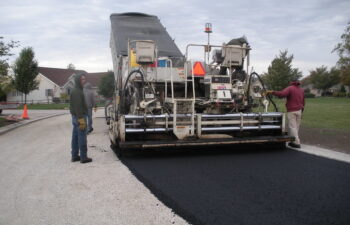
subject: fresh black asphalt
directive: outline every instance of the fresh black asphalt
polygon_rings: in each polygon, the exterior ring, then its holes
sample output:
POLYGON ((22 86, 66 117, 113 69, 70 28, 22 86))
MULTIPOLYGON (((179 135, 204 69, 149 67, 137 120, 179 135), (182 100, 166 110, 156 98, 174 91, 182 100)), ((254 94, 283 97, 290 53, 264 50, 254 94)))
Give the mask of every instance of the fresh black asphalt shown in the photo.
POLYGON ((269 150, 261 146, 252 146, 248 147, 234 146, 230 149, 212 148, 171 152, 163 151, 164 152, 155 151, 123 157, 122 161, 135 175, 142 182, 151 190, 153 194, 191 224, 233 225, 238 224, 262 224, 271 225, 275 224, 292 225, 311 224, 315 225, 350 224, 350 164, 323 158, 291 150, 269 150))

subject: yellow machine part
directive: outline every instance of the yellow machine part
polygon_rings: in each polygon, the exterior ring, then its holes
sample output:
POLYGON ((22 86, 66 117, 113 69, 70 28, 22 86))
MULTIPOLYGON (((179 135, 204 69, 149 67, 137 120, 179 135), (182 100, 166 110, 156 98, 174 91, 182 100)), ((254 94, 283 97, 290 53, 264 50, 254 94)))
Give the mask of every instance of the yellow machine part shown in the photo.
POLYGON ((129 56, 130 62, 130 66, 131 68, 135 67, 139 67, 139 64, 136 63, 136 54, 134 50, 132 49, 130 52, 129 56))

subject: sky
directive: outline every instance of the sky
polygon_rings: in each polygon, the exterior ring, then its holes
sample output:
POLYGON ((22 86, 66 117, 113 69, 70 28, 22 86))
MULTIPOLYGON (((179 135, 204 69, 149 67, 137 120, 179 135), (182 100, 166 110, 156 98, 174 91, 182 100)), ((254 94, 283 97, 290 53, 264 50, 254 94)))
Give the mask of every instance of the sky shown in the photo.
POLYGON ((350 20, 350 0, 291 0, 287 1, 279 0, 220 0, 216 1, 200 0, 178 0, 174 1, 158 0, 67 0, 14 0, 10 1, 0 0, 0 36, 4 37, 4 41, 19 41, 20 46, 13 50, 14 55, 9 60, 12 64, 22 48, 29 46, 33 48, 39 65, 45 67, 66 68, 69 63, 73 63, 77 69, 81 69, 90 72, 101 72, 113 69, 109 45, 110 29, 109 15, 113 13, 134 12, 139 12, 156 15, 180 49, 184 55, 187 44, 207 44, 207 34, 203 32, 205 23, 212 23, 213 31, 210 38, 212 44, 220 45, 236 37, 246 36, 252 49, 250 60, 250 64, 256 72, 261 73, 266 72, 271 62, 281 51, 286 50, 294 56, 293 67, 302 71, 304 76, 308 75, 309 71, 321 66, 333 67, 338 59, 338 54, 331 52, 335 45, 341 41, 340 37, 350 20))

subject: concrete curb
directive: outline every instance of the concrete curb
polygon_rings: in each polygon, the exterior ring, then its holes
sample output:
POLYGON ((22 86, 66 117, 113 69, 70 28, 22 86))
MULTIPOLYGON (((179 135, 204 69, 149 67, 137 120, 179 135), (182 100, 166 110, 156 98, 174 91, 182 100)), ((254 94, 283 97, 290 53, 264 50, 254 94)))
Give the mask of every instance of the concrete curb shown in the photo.
POLYGON ((304 145, 304 143, 300 149, 292 148, 291 149, 298 151, 299 151, 314 155, 321 157, 327 158, 331 159, 348 163, 350 163, 350 154, 348 154, 331 150, 314 146, 308 145, 304 145))
POLYGON ((69 112, 65 112, 61 113, 58 113, 42 117, 37 118, 32 120, 23 120, 19 122, 8 125, 4 127, 0 128, 0 135, 2 135, 6 133, 19 127, 27 125, 32 123, 35 122, 45 119, 53 117, 62 115, 69 114, 69 112))

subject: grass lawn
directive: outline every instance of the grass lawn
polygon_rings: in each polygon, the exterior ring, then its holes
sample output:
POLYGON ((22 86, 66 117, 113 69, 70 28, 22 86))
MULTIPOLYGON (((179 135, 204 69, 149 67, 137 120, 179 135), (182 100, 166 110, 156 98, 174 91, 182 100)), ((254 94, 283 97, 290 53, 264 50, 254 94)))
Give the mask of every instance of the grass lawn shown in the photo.
MULTIPOLYGON (((309 98, 305 99, 306 103, 301 126, 311 128, 332 129, 344 131, 350 131, 350 98, 344 98, 322 97, 317 98, 309 98)), ((274 99, 280 111, 286 112, 285 103, 284 99, 278 99, 274 98, 274 99)))
POLYGON ((5 124, 5 120, 6 122, 5 118, 0 117, 0 127, 4 126, 5 124))

